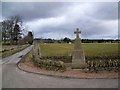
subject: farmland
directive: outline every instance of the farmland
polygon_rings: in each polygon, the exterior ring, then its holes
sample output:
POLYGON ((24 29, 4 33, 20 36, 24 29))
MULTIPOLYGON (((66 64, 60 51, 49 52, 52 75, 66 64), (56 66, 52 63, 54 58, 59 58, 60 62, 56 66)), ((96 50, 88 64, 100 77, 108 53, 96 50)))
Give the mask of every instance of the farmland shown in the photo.
MULTIPOLYGON (((102 56, 100 57, 105 56, 118 56, 118 43, 84 43, 83 42, 82 47, 84 50, 85 56, 91 56, 89 57, 96 56, 102 56)), ((44 56, 71 56, 72 54, 73 49, 74 51, 74 44, 40 44, 41 51, 41 55, 44 56)))
POLYGON ((0 49, 0 57, 4 58, 11 55, 16 53, 26 48, 28 45, 19 45, 21 46, 15 45, 3 45, 0 49))

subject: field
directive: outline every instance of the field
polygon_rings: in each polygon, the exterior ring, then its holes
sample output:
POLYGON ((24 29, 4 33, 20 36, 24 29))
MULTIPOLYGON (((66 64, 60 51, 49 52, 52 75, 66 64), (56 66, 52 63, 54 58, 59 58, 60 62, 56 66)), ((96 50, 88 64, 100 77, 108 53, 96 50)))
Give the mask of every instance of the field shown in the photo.
POLYGON ((2 47, 0 49, 0 57, 4 58, 11 55, 16 53, 26 48, 28 45, 19 45, 21 46, 15 45, 2 45, 2 47))
MULTIPOLYGON (((105 56, 118 56, 118 43, 84 43, 83 42, 82 47, 84 50, 85 56, 91 56, 89 57, 94 56, 102 56, 100 57, 105 56)), ((73 49, 74 51, 74 44, 40 44, 41 54, 43 56, 71 56, 72 54, 73 49)))

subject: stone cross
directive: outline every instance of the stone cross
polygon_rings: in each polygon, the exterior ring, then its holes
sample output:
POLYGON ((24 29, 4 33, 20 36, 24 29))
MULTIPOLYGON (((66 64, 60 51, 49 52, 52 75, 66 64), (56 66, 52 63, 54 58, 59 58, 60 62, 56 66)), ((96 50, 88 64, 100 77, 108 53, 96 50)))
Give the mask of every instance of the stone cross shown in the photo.
POLYGON ((78 27, 74 33, 75 35, 76 33, 76 38, 79 38, 79 33, 81 33, 81 32, 78 27))
POLYGON ((82 48, 81 40, 79 36, 79 35, 81 32, 79 29, 78 27, 74 33, 76 34, 76 38, 74 44, 74 48, 72 58, 72 68, 75 69, 80 69, 85 68, 86 64, 85 66, 86 63, 85 62, 85 57, 84 52, 82 48))

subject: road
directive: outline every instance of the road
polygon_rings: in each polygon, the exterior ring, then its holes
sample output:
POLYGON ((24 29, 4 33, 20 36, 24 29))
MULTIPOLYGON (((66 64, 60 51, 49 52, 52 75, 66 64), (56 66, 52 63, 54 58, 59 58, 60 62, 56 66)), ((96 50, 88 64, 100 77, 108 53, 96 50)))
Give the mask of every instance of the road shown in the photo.
POLYGON ((2 66, 2 88, 117 88, 118 86, 118 79, 76 79, 64 78, 60 78, 47 76, 41 75, 30 73, 25 72, 18 69, 16 65, 17 62, 21 59, 20 56, 23 55, 24 55, 33 47, 31 46, 29 47, 24 50, 9 57, 3 59, 2 66))

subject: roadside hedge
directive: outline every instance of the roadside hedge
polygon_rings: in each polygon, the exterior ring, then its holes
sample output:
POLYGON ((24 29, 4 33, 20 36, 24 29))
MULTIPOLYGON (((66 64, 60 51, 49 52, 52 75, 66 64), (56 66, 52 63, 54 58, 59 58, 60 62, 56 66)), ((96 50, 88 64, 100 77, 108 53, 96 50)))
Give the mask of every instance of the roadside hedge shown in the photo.
POLYGON ((34 58, 34 65, 39 67, 42 68, 46 69, 47 70, 60 71, 65 71, 66 69, 66 65, 65 67, 64 62, 60 61, 55 61, 48 59, 46 59, 34 58))
MULTIPOLYGON (((44 60, 45 59, 49 59, 55 61, 63 61, 65 63, 71 63, 72 61, 72 56, 43 56, 40 58, 44 60)), ((114 56, 110 55, 112 56, 85 56, 86 61, 91 60, 89 61, 95 60, 99 61, 100 60, 104 60, 102 61, 107 60, 109 61, 110 59, 113 60, 120 59, 120 56, 114 56)))
POLYGON ((72 62, 72 56, 45 56, 40 58, 43 59, 41 60, 48 59, 55 61, 63 61, 64 63, 68 63, 72 62))
POLYGON ((113 69, 116 73, 119 69, 120 64, 120 60, 119 62, 117 58, 117 60, 113 60, 109 59, 111 60, 100 60, 94 61, 96 60, 90 60, 86 61, 87 65, 87 69, 90 71, 95 71, 96 72, 105 70, 106 71, 113 71, 113 69))

